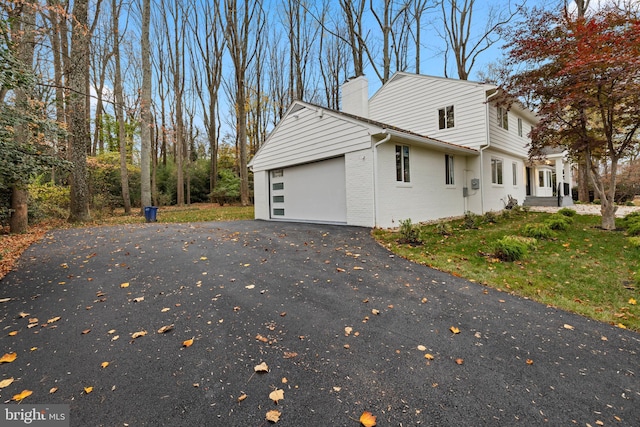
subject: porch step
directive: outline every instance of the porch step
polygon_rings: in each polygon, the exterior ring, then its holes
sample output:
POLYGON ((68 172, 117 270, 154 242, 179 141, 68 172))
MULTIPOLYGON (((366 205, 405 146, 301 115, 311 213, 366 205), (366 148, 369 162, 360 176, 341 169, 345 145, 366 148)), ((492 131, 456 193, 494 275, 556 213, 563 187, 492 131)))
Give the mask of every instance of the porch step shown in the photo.
POLYGON ((523 202, 523 206, 537 206, 558 207, 558 198, 554 196, 552 197, 539 197, 527 196, 523 202))

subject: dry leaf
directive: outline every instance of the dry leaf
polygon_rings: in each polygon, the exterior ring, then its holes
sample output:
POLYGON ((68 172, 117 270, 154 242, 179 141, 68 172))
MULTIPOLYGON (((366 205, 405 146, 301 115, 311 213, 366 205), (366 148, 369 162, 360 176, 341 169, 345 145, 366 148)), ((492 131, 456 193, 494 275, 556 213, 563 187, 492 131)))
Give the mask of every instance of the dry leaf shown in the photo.
POLYGON ((363 270, 363 267, 355 266, 352 268, 355 270, 363 270))
POLYGON ((21 401, 32 394, 33 392, 30 390, 23 390, 22 392, 18 394, 13 396, 11 400, 20 402, 21 401))
POLYGON ((104 362, 102 362, 101 365, 102 368, 107 368, 105 367, 109 366, 110 363, 106 361, 104 362))
POLYGON ((37 347, 33 346, 35 347, 32 347, 31 346, 30 351, 35 351, 39 348, 37 347))
POLYGON ((7 335, 12 336, 16 336, 18 333, 18 331, 12 331, 7 335))
POLYGON ((162 334, 163 334, 170 331, 174 328, 174 325, 172 324, 170 325, 166 325, 158 329, 157 333, 162 334))
POLYGON ((120 286, 121 288, 125 288, 129 287, 129 282, 124 282, 126 283, 121 283, 120 286))
POLYGON ((245 288, 250 290, 255 288, 255 285, 249 285, 245 286, 245 288))
POLYGON ((32 318, 28 319, 29 324, 36 324, 40 321, 36 318, 32 318))
POLYGON ((379 310, 375 309, 372 309, 372 314, 377 315, 379 315, 380 311, 379 313, 379 310))
POLYGON ((527 359, 526 362, 527 365, 533 365, 534 361, 531 359, 527 359))
POLYGON ((132 338, 134 339, 147 335, 147 331, 141 330, 143 331, 139 331, 132 334, 132 338))
POLYGON ((27 313, 21 312, 18 314, 18 317, 23 318, 27 317, 31 314, 27 313))
POLYGON ((637 303, 636 299, 632 298, 631 297, 628 301, 629 304, 632 305, 636 305, 637 303))
POLYGON ((91 329, 86 329, 82 331, 81 334, 87 334, 91 332, 91 329))
POLYGON ((84 392, 87 394, 91 393, 93 390, 93 386, 88 386, 90 387, 84 387, 84 392))
POLYGON ((283 384, 287 384, 288 383, 288 379, 285 377, 283 377, 281 381, 283 384))
POLYGON ((349 336, 351 333, 353 329, 351 328, 353 327, 345 327, 344 332, 345 330, 345 336, 349 336))
POLYGON ((460 358, 456 358, 458 359, 455 359, 456 364, 461 365, 464 363, 464 359, 460 358))
POLYGON ((454 326, 453 325, 450 329, 450 331, 454 334, 459 334, 460 332, 459 328, 458 328, 454 326))
POLYGON ((336 271, 339 272, 345 272, 346 270, 342 268, 338 268, 340 267, 336 268, 336 271))
POLYGON ((277 410, 271 410, 266 413, 266 420, 272 422, 272 423, 276 423, 279 421, 281 414, 281 412, 277 410))
POLYGON ((1 381, 0 382, 0 388, 4 388, 8 386, 13 383, 14 379, 13 377, 5 379, 1 381))
POLYGON ((365 427, 372 427, 376 426, 376 418, 378 418, 371 413, 367 411, 364 411, 360 417, 359 422, 365 427))
POLYGON ((237 402, 241 402, 247 398, 248 396, 246 394, 242 394, 242 395, 238 397, 237 402))
POLYGON ((285 399, 284 398, 284 390, 280 389, 276 389, 269 394, 269 398, 274 401, 275 404, 277 404, 279 400, 285 399))
POLYGON ((163 308, 162 307, 161 312, 165 312, 170 311, 170 308, 165 308, 167 307, 163 308))
POLYGON ((259 334, 254 338, 257 340, 261 342, 266 343, 268 342, 268 339, 260 334, 259 334))
POLYGON ((200 256, 200 260, 204 261, 208 259, 206 256, 202 256, 201 258, 200 256))
POLYGON ((183 347, 188 347, 192 346, 194 342, 194 338, 193 338, 186 340, 182 343, 183 347))
POLYGON ((284 352, 284 358, 287 359, 293 358, 298 356, 298 353, 294 352, 284 352))
POLYGON ((13 298, 2 298, 1 300, 0 298, 0 303, 2 303, 10 301, 13 298))
POLYGON ((138 302, 142 302, 144 300, 144 296, 140 296, 142 297, 133 298, 133 302, 137 303, 138 302))
POLYGON ((116 335, 112 337, 112 341, 118 340, 119 339, 119 335, 116 335))
POLYGON ((434 360, 434 356, 432 354, 428 353, 424 355, 425 358, 429 360, 434 360))
POLYGON ((426 351, 427 348, 423 345, 418 345, 417 348, 420 351, 426 351))
POLYGON ((258 365, 255 366, 254 369, 255 372, 269 372, 269 369, 267 364, 265 363, 267 362, 263 362, 258 365))
POLYGON ((49 390, 49 394, 51 394, 55 393, 58 389, 57 387, 54 387, 49 390))
POLYGON ((0 364, 3 363, 9 363, 14 361, 17 357, 17 353, 13 352, 14 353, 7 353, 2 356, 2 358, 0 358, 0 364))
POLYGON ((113 334, 117 331, 114 329, 112 329, 108 331, 108 334, 113 334))
POLYGON ((57 317, 54 317, 48 320, 47 323, 48 324, 56 322, 62 318, 59 316, 55 316, 57 317))
POLYGON ((573 330, 575 329, 572 325, 566 324, 564 324, 564 328, 566 329, 573 330))

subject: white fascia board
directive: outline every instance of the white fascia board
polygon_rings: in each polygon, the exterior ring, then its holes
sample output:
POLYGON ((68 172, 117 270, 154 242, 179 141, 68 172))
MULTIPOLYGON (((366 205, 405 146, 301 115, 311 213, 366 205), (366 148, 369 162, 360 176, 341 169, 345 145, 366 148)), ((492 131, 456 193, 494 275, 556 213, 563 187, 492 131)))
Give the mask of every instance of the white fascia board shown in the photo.
POLYGON ((478 150, 461 146, 430 138, 406 133, 390 129, 383 129, 381 135, 390 135, 396 141, 405 141, 425 146, 432 149, 445 152, 451 152, 461 154, 467 156, 476 156, 480 154, 478 150))

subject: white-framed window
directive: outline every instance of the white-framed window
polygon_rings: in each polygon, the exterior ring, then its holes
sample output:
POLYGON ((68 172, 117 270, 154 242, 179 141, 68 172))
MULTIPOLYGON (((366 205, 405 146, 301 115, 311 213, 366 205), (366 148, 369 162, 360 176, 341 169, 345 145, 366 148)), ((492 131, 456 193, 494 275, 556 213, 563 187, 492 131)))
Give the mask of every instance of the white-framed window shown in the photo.
POLYGON ((502 107, 497 107, 497 120, 498 126, 506 130, 508 130, 508 112, 506 108, 502 107))
POLYGON ((410 182, 410 175, 409 146, 405 145, 395 145, 396 163, 396 180, 399 182, 410 182))
POLYGON ((517 162, 513 162, 512 165, 512 180, 513 186, 517 186, 518 184, 518 164, 517 162))
POLYGON ((491 166, 492 180, 492 184, 503 185, 503 160, 498 158, 491 158, 491 166))
POLYGON ((275 178, 279 177, 283 177, 283 169, 275 169, 277 170, 272 170, 272 177, 275 178))
POLYGON ((453 155, 445 154, 445 184, 448 185, 454 185, 455 183, 454 168, 454 159, 453 155))
POLYGON ((438 111, 439 129, 445 129, 454 127, 454 105, 443 108, 439 109, 438 111))
POLYGON ((521 118, 518 118, 518 136, 522 137, 523 135, 523 123, 521 118))

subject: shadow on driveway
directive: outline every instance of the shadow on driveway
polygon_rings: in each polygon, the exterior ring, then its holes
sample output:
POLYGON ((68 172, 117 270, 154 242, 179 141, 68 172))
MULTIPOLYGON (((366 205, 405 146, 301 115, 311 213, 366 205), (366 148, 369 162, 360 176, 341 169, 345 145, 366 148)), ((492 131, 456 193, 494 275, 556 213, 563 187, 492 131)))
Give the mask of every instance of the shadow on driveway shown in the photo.
POLYGON ((0 298, 12 298, 1 304, 2 353, 17 352, 17 360, 0 365, 2 379, 14 377, 16 381, 0 391, 3 402, 25 389, 34 391, 23 403, 70 404, 72 426, 266 426, 265 414, 274 408, 282 413, 278 426, 356 426, 363 410, 376 414, 379 426, 548 425, 637 425, 640 415, 640 335, 502 293, 392 256, 371 238, 368 229, 334 226, 246 221, 224 223, 158 224, 56 231, 24 253, 18 269, 0 281, 0 298), (275 404, 268 396, 274 389, 284 390, 284 399, 275 404), (254 366, 266 362, 270 372, 255 373, 254 366), (169 333, 157 333, 162 326, 173 326, 169 333), (183 347, 183 341, 194 338, 193 346, 183 347), (137 331, 147 335, 132 338, 137 331))

